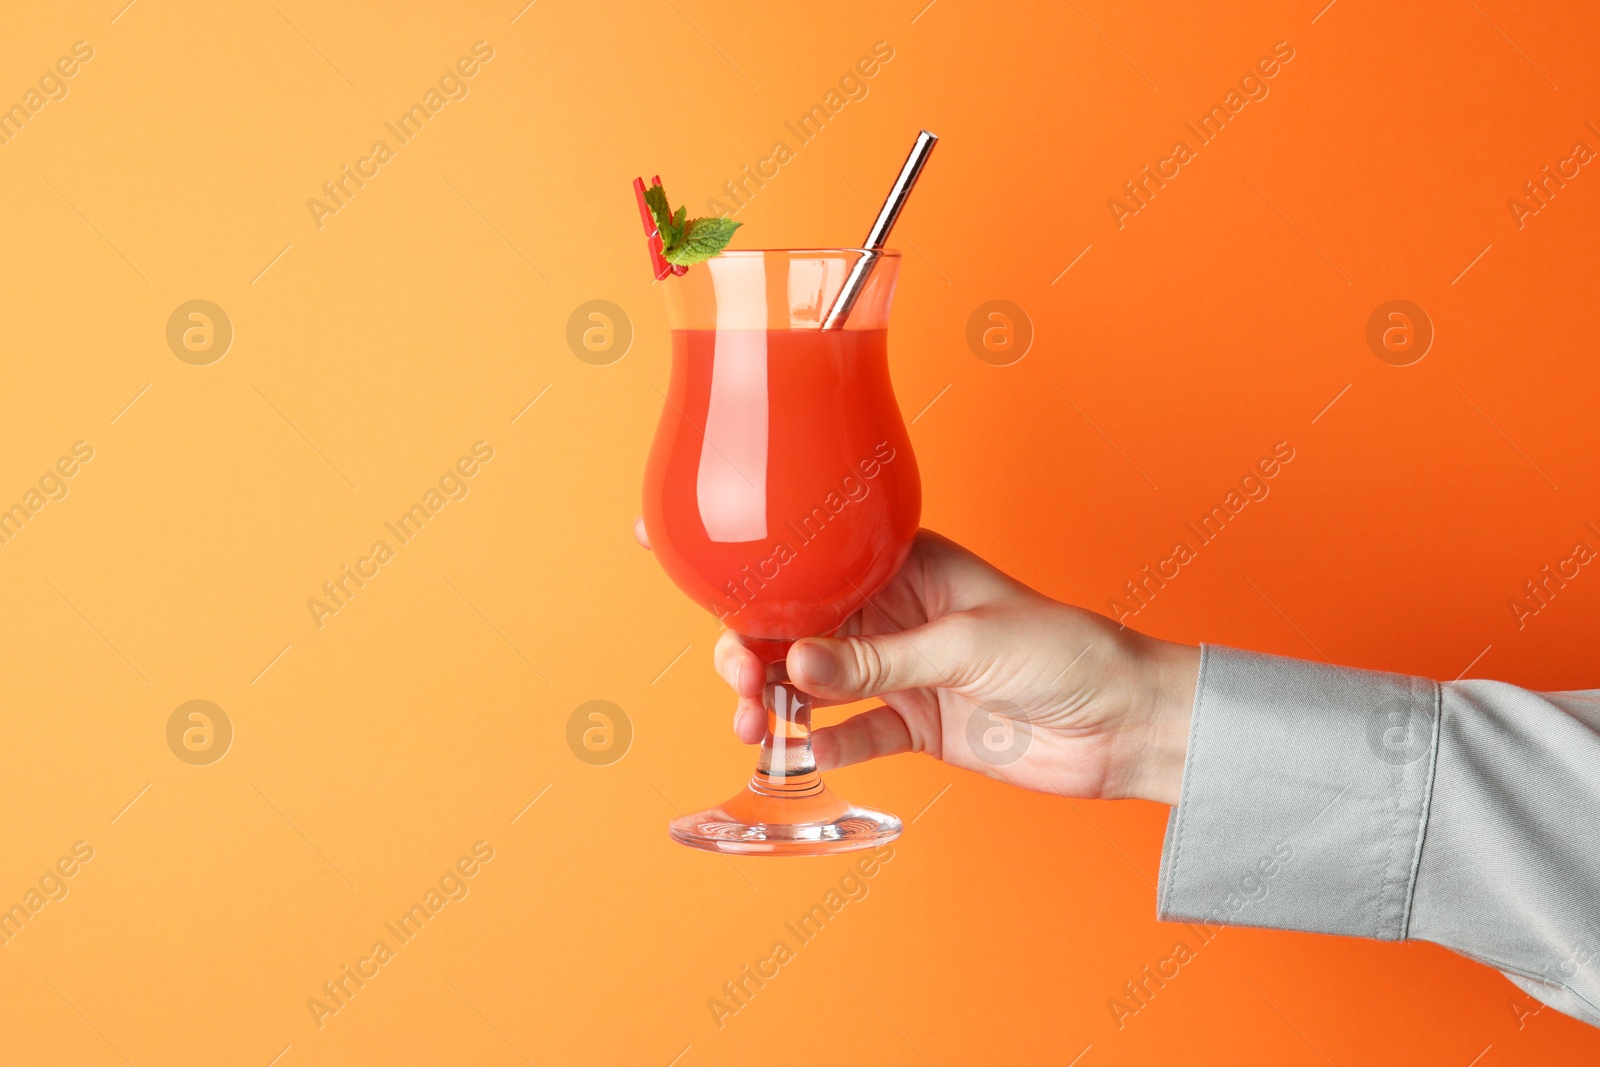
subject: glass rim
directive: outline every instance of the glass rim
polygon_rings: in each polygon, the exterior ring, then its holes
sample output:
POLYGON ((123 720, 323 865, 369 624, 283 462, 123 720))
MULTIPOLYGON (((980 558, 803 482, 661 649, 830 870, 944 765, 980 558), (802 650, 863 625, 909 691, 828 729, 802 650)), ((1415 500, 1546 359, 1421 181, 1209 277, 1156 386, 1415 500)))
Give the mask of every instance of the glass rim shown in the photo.
POLYGON ((725 249, 712 258, 757 256, 770 253, 835 255, 848 254, 864 255, 873 254, 881 258, 899 258, 903 255, 899 249, 885 248, 874 250, 846 247, 824 247, 820 248, 778 248, 756 249, 725 249))

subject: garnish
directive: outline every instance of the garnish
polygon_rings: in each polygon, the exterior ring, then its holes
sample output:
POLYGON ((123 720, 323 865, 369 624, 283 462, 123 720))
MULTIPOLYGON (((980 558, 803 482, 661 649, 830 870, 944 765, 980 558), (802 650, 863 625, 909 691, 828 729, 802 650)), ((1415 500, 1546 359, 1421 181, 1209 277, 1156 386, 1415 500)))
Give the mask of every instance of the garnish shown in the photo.
POLYGON ((717 216, 688 219, 686 207, 681 206, 673 213, 662 185, 657 178, 654 184, 644 188, 642 181, 636 183, 636 189, 642 188, 643 200, 654 223, 656 233, 651 235, 661 241, 660 253, 666 262, 679 269, 700 263, 718 254, 729 244, 736 229, 743 224, 717 216))

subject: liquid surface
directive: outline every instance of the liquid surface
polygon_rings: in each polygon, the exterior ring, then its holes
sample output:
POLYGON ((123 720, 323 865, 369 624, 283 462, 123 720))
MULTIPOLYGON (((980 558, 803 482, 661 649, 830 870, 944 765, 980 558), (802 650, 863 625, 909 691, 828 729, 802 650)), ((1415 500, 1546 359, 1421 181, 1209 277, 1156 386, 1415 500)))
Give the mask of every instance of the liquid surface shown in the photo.
POLYGON ((653 549, 673 582, 737 633, 773 641, 767 652, 778 658, 793 639, 830 634, 901 566, 918 525, 921 499, 919 475, 888 375, 886 331, 752 330, 673 330, 673 372, 645 477, 644 518, 653 549))

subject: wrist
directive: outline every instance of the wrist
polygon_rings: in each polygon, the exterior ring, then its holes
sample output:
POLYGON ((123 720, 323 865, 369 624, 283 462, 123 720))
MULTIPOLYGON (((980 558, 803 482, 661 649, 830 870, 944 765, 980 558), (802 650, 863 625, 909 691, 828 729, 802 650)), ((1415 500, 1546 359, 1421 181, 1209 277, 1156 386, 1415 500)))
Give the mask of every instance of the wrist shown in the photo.
POLYGON ((1200 654, 1199 647, 1145 638, 1144 647, 1139 650, 1135 669, 1139 682, 1135 705, 1129 709, 1129 725, 1136 733, 1129 751, 1130 761, 1128 796, 1176 806, 1180 795, 1199 674, 1200 654))

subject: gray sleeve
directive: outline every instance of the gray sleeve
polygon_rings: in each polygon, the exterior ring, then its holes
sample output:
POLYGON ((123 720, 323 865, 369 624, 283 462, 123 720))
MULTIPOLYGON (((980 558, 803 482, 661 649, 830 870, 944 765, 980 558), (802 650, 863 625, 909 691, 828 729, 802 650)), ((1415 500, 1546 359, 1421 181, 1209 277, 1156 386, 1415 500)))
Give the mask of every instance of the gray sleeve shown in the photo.
POLYGON ((1170 816, 1161 860, 1159 918, 1437 943, 1499 969, 1528 994, 1570 1015, 1600 1026, 1600 692, 1541 694, 1486 680, 1451 684, 1205 646, 1179 803, 1170 816))

